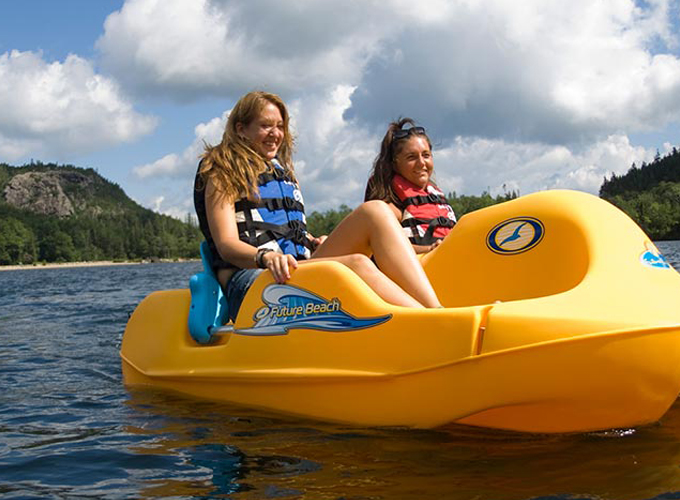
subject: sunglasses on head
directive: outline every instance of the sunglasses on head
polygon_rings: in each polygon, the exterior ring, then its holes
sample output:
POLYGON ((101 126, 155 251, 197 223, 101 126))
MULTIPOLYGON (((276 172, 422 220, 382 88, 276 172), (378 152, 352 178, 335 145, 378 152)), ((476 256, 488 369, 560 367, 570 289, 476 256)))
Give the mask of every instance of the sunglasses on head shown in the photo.
POLYGON ((415 126, 407 129, 401 129, 394 131, 392 136, 393 140, 399 140, 407 137, 412 134, 424 135, 426 132, 424 127, 419 126, 415 126))

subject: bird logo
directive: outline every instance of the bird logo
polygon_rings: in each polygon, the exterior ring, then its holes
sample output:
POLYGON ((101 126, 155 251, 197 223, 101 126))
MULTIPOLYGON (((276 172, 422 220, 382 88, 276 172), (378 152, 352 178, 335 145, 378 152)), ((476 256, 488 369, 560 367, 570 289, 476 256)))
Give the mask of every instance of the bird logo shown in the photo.
POLYGON ((541 242, 545 233, 545 229, 541 221, 532 217, 516 217, 504 221, 496 225, 487 235, 487 247, 492 251, 499 254, 508 255, 512 255, 524 252, 533 248, 541 242))

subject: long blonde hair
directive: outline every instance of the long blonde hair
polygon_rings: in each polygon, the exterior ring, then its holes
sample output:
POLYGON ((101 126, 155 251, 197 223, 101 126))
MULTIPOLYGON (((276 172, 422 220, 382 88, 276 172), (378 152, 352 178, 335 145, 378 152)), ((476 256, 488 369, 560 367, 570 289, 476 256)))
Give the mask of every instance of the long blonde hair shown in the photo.
POLYGON ((237 133, 237 123, 247 126, 260 115, 268 103, 275 105, 280 111, 283 121, 284 137, 277 153, 277 159, 288 175, 296 182, 292 161, 293 139, 289 129, 289 115, 283 100, 277 95, 261 91, 253 91, 240 98, 229 115, 221 141, 217 146, 205 145, 205 151, 201 156, 201 165, 198 171, 204 183, 211 181, 220 199, 235 200, 245 196, 252 200, 259 197, 257 181, 260 174, 272 168, 262 156, 253 149, 248 140, 237 133))

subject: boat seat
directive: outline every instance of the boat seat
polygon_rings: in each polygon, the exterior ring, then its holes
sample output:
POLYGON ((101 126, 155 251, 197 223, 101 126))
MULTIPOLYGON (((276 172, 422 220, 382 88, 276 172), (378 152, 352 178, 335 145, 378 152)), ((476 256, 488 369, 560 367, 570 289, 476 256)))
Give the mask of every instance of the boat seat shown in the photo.
POLYGON ((548 201, 535 202, 536 196, 523 197, 508 203, 495 205, 463 215, 453 230, 436 249, 422 257, 423 266, 441 302, 447 307, 463 307, 493 304, 497 302, 517 301, 557 295, 577 288, 594 266, 596 246, 592 235, 602 231, 598 224, 614 224, 608 211, 602 220, 594 221, 588 210, 596 210, 587 203, 590 199, 574 198, 565 192, 551 192, 548 201), (507 236, 505 241, 540 241, 526 250, 502 252, 493 250, 489 242, 497 227, 516 227, 515 232, 507 236), (517 239, 520 228, 527 234, 517 239), (529 220, 536 221, 536 227, 525 223, 529 220))
POLYGON ((213 330, 223 325, 228 320, 228 308, 225 295, 212 268, 213 257, 207 242, 203 241, 200 246, 200 250, 204 271, 192 276, 189 281, 191 297, 188 321, 189 331, 193 339, 200 344, 208 344, 212 339, 213 330))

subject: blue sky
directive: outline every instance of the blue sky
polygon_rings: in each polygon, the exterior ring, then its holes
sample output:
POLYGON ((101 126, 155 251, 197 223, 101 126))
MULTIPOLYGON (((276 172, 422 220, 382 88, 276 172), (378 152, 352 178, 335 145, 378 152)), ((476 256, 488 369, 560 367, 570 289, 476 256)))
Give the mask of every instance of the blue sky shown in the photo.
POLYGON ((0 6, 0 52, 6 52, 14 49, 22 51, 42 51, 47 60, 62 60, 70 53, 74 52, 89 58, 94 57, 94 43, 101 34, 104 21, 109 14, 123 5, 123 0, 69 0, 61 2, 50 0, 31 0, 23 2, 3 2, 0 6))
POLYGON ((678 34, 679 1, 564 0, 425 0, 416 4, 405 0, 290 1, 182 0, 25 0, 0 4, 0 161, 17 166, 33 159, 95 168, 144 206, 182 218, 191 211, 191 184, 203 141, 218 142, 228 111, 242 93, 261 88, 280 94, 289 104, 297 136, 296 165, 310 211, 360 203, 366 177, 388 121, 409 115, 427 128, 435 144, 436 179, 444 191, 470 195, 514 189, 524 194, 543 189, 566 188, 596 193, 604 175, 625 172, 633 162, 639 164, 680 144, 680 40, 678 34))

